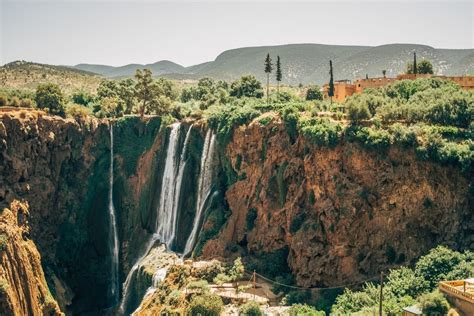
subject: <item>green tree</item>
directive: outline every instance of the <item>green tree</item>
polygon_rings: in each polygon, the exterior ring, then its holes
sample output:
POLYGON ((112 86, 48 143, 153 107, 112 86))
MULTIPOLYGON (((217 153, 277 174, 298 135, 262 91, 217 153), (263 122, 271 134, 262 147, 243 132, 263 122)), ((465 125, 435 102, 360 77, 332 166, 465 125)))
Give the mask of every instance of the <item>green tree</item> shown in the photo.
POLYGON ((424 59, 417 65, 417 69, 418 73, 423 74, 432 74, 434 73, 432 64, 429 60, 425 59, 424 59))
POLYGON ((136 82, 135 87, 135 96, 139 104, 138 111, 142 119, 145 113, 145 112, 150 106, 155 96, 155 86, 152 77, 152 73, 149 69, 145 69, 142 71, 138 68, 135 75, 136 82))
POLYGON ((277 90, 277 94, 279 98, 279 89, 280 83, 282 79, 282 74, 281 67, 280 56, 277 56, 276 71, 277 90))
POLYGON ((323 99, 323 95, 319 86, 309 86, 306 92, 306 99, 307 101, 314 100, 321 100, 323 99))
POLYGON ((419 298, 421 309, 424 315, 447 315, 450 306, 448 302, 444 296, 440 292, 436 290, 436 291, 424 295, 419 298))
POLYGON ((385 78, 386 76, 386 70, 382 70, 383 77, 385 78))
POLYGON ((268 53, 265 60, 265 66, 264 70, 267 75, 267 103, 269 103, 269 83, 270 73, 272 72, 273 68, 272 61, 270 57, 269 53, 268 53))
POLYGON ((371 116, 367 103, 358 101, 358 99, 351 99, 346 102, 346 107, 348 111, 348 115, 351 121, 355 122, 359 122, 363 120, 366 120, 371 118, 371 116))
POLYGON ((71 97, 73 103, 81 105, 86 106, 91 102, 93 101, 93 96, 85 91, 81 89, 82 90, 78 90, 74 91, 71 97))
POLYGON ((43 84, 39 84, 36 90, 35 100, 38 108, 43 109, 48 109, 51 114, 55 114, 57 115, 64 116, 65 112, 65 108, 63 102, 64 99, 63 94, 60 88, 57 84, 49 83, 45 83, 43 84))
POLYGON ((332 60, 329 61, 330 66, 330 70, 329 71, 330 77, 328 91, 328 95, 330 98, 332 104, 332 99, 334 95, 334 84, 333 71, 332 60))
POLYGON ((261 82, 257 80, 253 75, 247 75, 249 76, 244 76, 237 80, 232 83, 229 94, 232 96, 239 98, 244 97, 249 97, 262 98, 263 94, 261 82))
POLYGON ((107 97, 117 97, 118 95, 118 91, 117 82, 114 80, 109 80, 105 79, 100 82, 98 87, 97 90, 97 97, 99 100, 104 98, 107 97))
POLYGON ((428 254, 420 258, 416 264, 415 269, 415 273, 419 276, 427 280, 431 289, 435 288, 438 285, 439 281, 446 280, 450 272, 464 260, 464 255, 443 246, 439 246, 430 251, 428 254))
POLYGON ((129 78, 119 81, 117 88, 117 93, 121 102, 123 103, 124 110, 124 114, 131 114, 134 106, 135 92, 135 82, 130 78, 129 78))

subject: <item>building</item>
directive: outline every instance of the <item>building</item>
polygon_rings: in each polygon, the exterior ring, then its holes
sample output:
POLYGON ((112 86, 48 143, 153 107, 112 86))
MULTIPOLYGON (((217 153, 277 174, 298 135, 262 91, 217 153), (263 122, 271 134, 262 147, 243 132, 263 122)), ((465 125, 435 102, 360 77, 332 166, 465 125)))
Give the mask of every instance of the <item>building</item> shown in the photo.
POLYGON ((451 305, 456 307, 459 311, 466 315, 474 315, 474 278, 469 279, 449 281, 443 281, 439 283, 439 290, 445 294, 447 298, 451 305))
POLYGON ((421 310, 415 305, 407 307, 403 308, 402 307, 403 312, 402 316, 419 316, 423 315, 421 310))
MULTIPOLYGON (((342 102, 348 97, 354 94, 362 93, 365 90, 371 88, 379 88, 393 83, 399 80, 413 80, 419 78, 438 78, 446 80, 450 80, 458 84, 463 89, 474 89, 474 76, 437 76, 429 74, 402 74, 394 78, 384 77, 374 78, 358 79, 353 83, 349 80, 343 80, 335 81, 334 88, 334 94, 333 101, 342 102)), ((325 84, 323 87, 323 93, 325 98, 328 98, 328 91, 329 85, 325 84)))
MULTIPOLYGON (((334 82, 334 95, 333 100, 338 102, 342 102, 349 96, 353 95, 356 91, 355 87, 351 82, 350 80, 338 80, 334 82)), ((327 84, 323 86, 323 94, 326 98, 328 97, 329 85, 327 84)))

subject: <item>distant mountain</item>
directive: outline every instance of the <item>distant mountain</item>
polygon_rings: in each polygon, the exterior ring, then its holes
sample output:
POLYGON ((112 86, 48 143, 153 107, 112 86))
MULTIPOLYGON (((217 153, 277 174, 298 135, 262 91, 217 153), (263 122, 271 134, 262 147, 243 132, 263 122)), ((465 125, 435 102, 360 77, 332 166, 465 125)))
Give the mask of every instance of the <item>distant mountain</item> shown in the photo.
POLYGON ((155 76, 173 73, 181 73, 185 72, 185 67, 170 61, 164 60, 151 64, 130 64, 122 66, 116 67, 103 65, 89 64, 79 64, 73 67, 73 68, 92 72, 111 78, 130 77, 134 75, 137 69, 144 69, 146 68, 151 70, 155 76))
POLYGON ((55 83, 61 86, 64 92, 68 94, 76 90, 81 89, 94 93, 102 79, 102 77, 92 72, 76 69, 70 67, 50 65, 23 61, 16 61, 4 65, 0 67, 0 88, 23 89, 35 90, 40 83, 55 83))
POLYGON ((426 58, 431 60, 438 74, 453 75, 474 74, 474 49, 437 49, 429 46, 413 44, 391 44, 374 47, 312 44, 291 44, 287 45, 238 48, 224 51, 213 61, 187 67, 168 61, 161 61, 149 65, 132 64, 119 67, 83 64, 74 66, 73 68, 94 72, 110 78, 126 77, 133 76, 136 69, 150 68, 155 76, 163 76, 182 79, 195 79, 207 76, 224 80, 234 80, 245 74, 252 74, 261 80, 265 80, 265 74, 263 70, 263 60, 268 52, 275 62, 277 54, 281 57, 283 74, 285 83, 294 84, 324 83, 328 81, 328 65, 330 58, 333 62, 335 79, 348 79, 352 80, 366 76, 373 77, 382 76, 382 70, 387 70, 387 76, 394 76, 404 71, 407 62, 412 60, 412 54, 416 51, 419 60, 426 58))

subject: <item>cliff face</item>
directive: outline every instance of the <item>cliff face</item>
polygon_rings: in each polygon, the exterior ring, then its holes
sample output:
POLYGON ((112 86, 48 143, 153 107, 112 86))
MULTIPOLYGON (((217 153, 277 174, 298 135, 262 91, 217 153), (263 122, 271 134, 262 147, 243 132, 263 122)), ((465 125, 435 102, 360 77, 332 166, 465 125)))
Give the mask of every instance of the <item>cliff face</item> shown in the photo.
POLYGON ((64 315, 60 311, 57 303, 52 296, 48 289, 41 264, 41 257, 34 243, 30 238, 30 227, 28 222, 29 214, 28 205, 14 200, 9 208, 4 208, 0 214, 0 310, 2 315, 30 315, 34 316, 51 315, 64 315))
MULTIPOLYGON (((353 143, 342 143, 333 148, 312 145, 301 136, 290 138, 284 124, 276 117, 264 125, 257 120, 235 130, 232 141, 219 153, 220 165, 211 195, 206 203, 205 220, 194 251, 194 255, 230 257, 240 255, 255 259, 268 254, 278 254, 296 278, 297 283, 304 286, 340 285, 374 276, 382 269, 410 262, 441 242, 456 248, 474 248, 474 225, 469 176, 454 168, 417 160, 411 149, 392 147, 386 152, 377 152, 353 143)), ((1 252, 2 274, 10 284, 17 284, 24 294, 10 293, 0 300, 1 308, 20 314, 28 308, 34 313, 46 310, 59 313, 57 306, 48 294, 48 285, 61 310, 69 314, 103 314, 112 304, 107 290, 110 283, 108 206, 110 151, 109 122, 93 119, 81 122, 46 116, 36 111, 13 111, 0 114, 0 209, 7 208, 3 229, 15 238, 8 240, 6 251, 1 252), (10 206, 14 200, 29 202, 29 210, 19 206, 10 206), (39 285, 30 282, 35 278, 40 280, 39 285), (34 258, 29 263, 25 256, 34 258)), ((146 242, 154 231, 169 133, 160 118, 141 119, 131 117, 114 121, 114 170, 113 199, 117 215, 120 246, 120 284, 124 281, 133 264, 143 253, 146 242)), ((186 164, 178 207, 178 233, 172 249, 182 251, 194 218, 199 173, 206 126, 196 122, 190 132, 186 164)), ((149 285, 152 273, 140 271, 134 296, 138 301, 149 285)), ((190 124, 181 123, 179 133, 178 148, 182 151, 190 124)))
POLYGON ((109 150, 107 126, 104 122, 94 119, 79 123, 73 120, 47 116, 39 111, 16 110, 0 114, 0 208, 8 207, 14 199, 29 202, 29 226, 31 230, 30 236, 41 254, 44 271, 54 297, 58 298, 62 311, 69 311, 74 301, 80 301, 91 293, 96 295, 95 302, 90 303, 84 302, 83 307, 104 306, 106 301, 104 295, 107 284, 107 267, 104 263, 106 254, 104 242, 108 233, 95 225, 106 222, 105 212, 92 212, 106 203, 107 177, 107 163, 104 168, 106 172, 98 172, 102 161, 106 161, 109 150), (95 179, 97 184, 93 186, 86 185, 91 179, 95 179), (88 262, 84 262, 84 258, 88 258, 88 262))
POLYGON ((333 148, 312 146, 300 136, 292 142, 282 122, 276 118, 265 127, 256 120, 247 127, 239 127, 224 151, 239 179, 225 192, 231 213, 227 223, 217 237, 206 244, 203 253, 204 257, 228 256, 238 252, 252 256, 275 252, 280 249, 288 249, 287 262, 299 285, 305 286, 338 285, 373 277, 381 270, 397 264, 405 264, 425 253, 431 248, 441 243, 457 248, 474 247, 474 221, 469 189, 470 185, 469 177, 457 169, 417 160, 412 150, 394 147, 383 153, 366 149, 354 143, 344 143, 333 148))

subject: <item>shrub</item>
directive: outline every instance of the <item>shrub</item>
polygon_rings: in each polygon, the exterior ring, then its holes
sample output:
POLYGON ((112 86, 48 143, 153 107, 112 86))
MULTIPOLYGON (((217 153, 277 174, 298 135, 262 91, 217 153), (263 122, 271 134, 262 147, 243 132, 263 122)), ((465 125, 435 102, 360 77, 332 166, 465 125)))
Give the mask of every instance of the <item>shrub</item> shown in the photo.
POLYGON ((93 100, 93 96, 85 91, 83 90, 78 90, 74 91, 71 97, 72 101, 76 104, 87 106, 93 100))
POLYGON ((26 99, 21 99, 20 102, 20 107, 31 108, 35 107, 35 105, 34 101, 28 98, 24 98, 26 99))
POLYGON ((92 113, 90 109, 90 108, 87 107, 82 105, 76 104, 70 104, 66 109, 66 115, 75 119, 78 121, 86 119, 92 113))
POLYGON ((345 289, 344 293, 337 297, 335 303, 332 307, 331 314, 340 315, 345 315, 360 311, 364 308, 374 306, 378 302, 377 289, 373 284, 366 284, 362 291, 354 292, 348 289, 345 289))
POLYGON ((305 304, 293 304, 288 311, 289 315, 292 316, 324 316, 327 314, 323 311, 319 311, 317 310, 313 307, 309 305, 305 304))
POLYGON ((182 292, 178 290, 173 290, 166 296, 165 301, 168 305, 173 306, 175 307, 179 305, 180 302, 183 297, 182 292))
POLYGON ((209 293, 210 289, 208 282, 205 280, 196 280, 198 281, 193 281, 188 284, 187 287, 188 289, 193 290, 197 293, 202 294, 209 293))
POLYGON ((187 315, 192 316, 219 316, 223 310, 224 306, 222 299, 218 295, 212 294, 206 294, 204 295, 198 295, 193 297, 191 301, 187 310, 187 315))
POLYGON ((446 315, 449 309, 449 304, 445 297, 437 290, 436 291, 426 294, 420 297, 419 301, 423 314, 428 315, 446 315))
POLYGON ((239 311, 239 315, 246 316, 262 316, 263 314, 260 308, 259 304, 253 301, 249 301, 243 305, 242 306, 239 311))
POLYGON ((196 271, 196 277, 200 279, 206 280, 208 282, 213 282, 214 278, 219 274, 223 272, 224 270, 220 262, 216 260, 212 260, 210 264, 196 271))
POLYGON ((358 141, 368 148, 382 150, 387 148, 393 141, 392 135, 387 131, 382 129, 378 129, 367 127, 354 127, 348 131, 348 138, 358 141))
POLYGON ((313 100, 323 100, 323 95, 319 86, 309 86, 306 92, 306 98, 304 98, 308 101, 313 100))
POLYGON ((336 145, 339 141, 342 134, 343 128, 339 123, 331 121, 327 118, 315 118, 317 119, 302 120, 299 122, 299 126, 303 135, 311 142, 319 145, 323 145, 332 147, 336 145))
POLYGON ((36 90, 36 95, 35 100, 38 108, 43 109, 48 109, 50 113, 63 116, 64 114, 63 94, 59 86, 55 84, 49 83, 44 84, 39 84, 36 90))
POLYGON ((0 251, 4 251, 6 248, 8 240, 8 236, 7 235, 2 233, 1 235, 0 233, 0 251))

